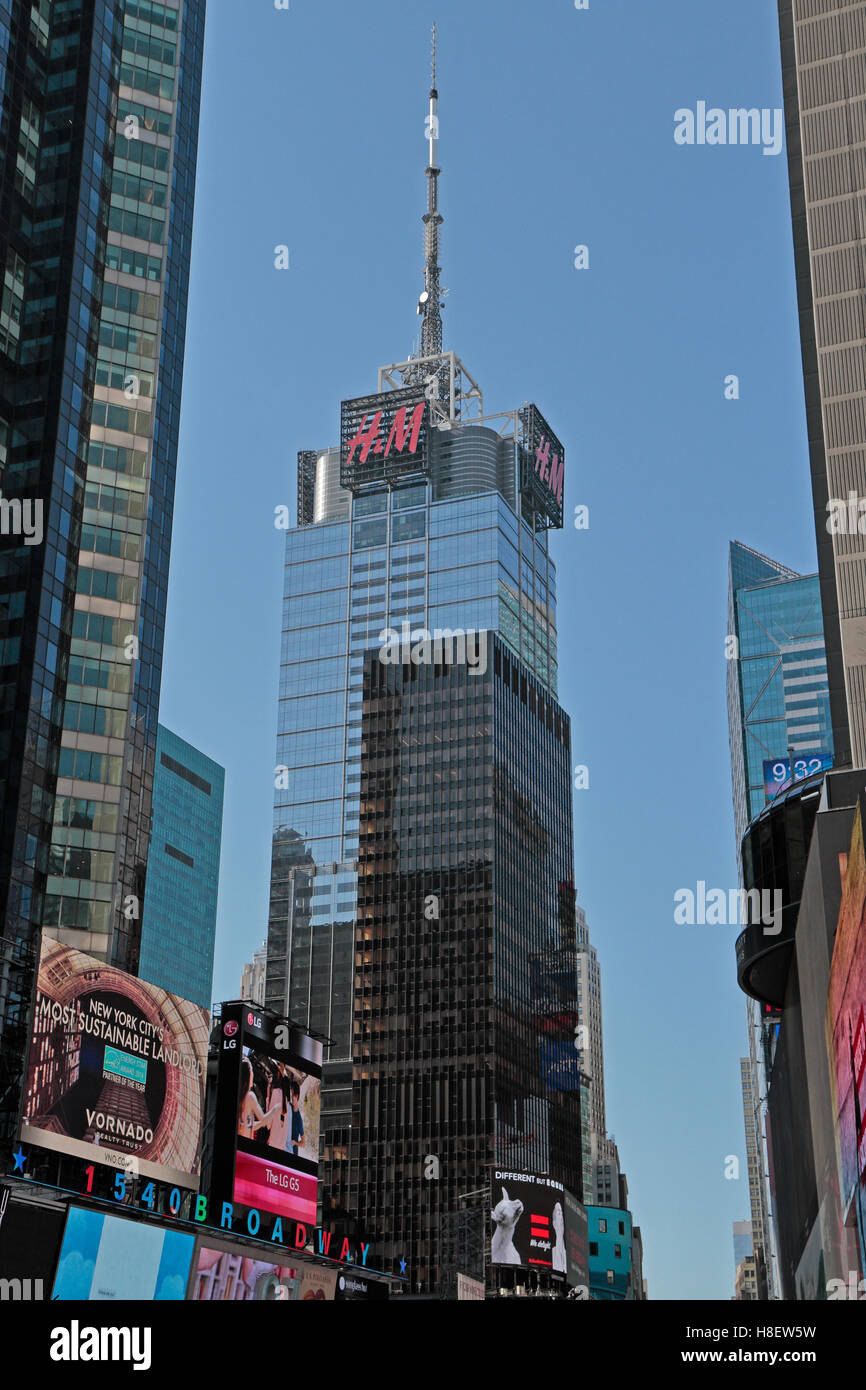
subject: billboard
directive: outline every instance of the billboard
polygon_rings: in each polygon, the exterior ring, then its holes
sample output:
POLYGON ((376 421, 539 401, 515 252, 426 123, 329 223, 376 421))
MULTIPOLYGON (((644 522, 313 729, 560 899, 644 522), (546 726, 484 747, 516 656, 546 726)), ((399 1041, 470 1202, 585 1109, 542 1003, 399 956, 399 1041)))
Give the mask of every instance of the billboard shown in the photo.
POLYGON ((360 1275, 347 1273, 338 1275, 334 1296, 336 1301, 381 1301, 389 1298, 389 1287, 387 1283, 360 1275))
POLYGON ((0 1188, 0 1300, 17 1295, 10 1291, 18 1283, 21 1288, 20 1296, 43 1299, 50 1289, 62 1240, 65 1212, 55 1205, 43 1206, 33 1201, 20 1201, 10 1196, 9 1188, 0 1188))
POLYGON ((561 528, 563 524, 564 476, 564 448, 536 406, 528 404, 518 412, 521 492, 543 519, 552 527, 561 528))
POLYGON ((296 1301, 333 1301, 335 1297, 338 1275, 336 1270, 331 1270, 307 1264, 298 1269, 298 1280, 296 1290, 296 1301))
POLYGON ((100 1301, 132 1300, 159 1301, 184 1299, 195 1242, 193 1235, 159 1226, 132 1221, 87 1208, 70 1206, 52 1294, 53 1300, 100 1301))
POLYGON ((566 1189, 565 1196, 566 1249, 567 1282, 571 1286, 589 1289, 588 1230, 588 1219, 586 1208, 566 1189))
POLYGON ((831 964, 826 1019, 826 1028, 831 1074, 834 1084, 841 1167, 841 1193, 843 1216, 852 1203, 856 1203, 853 1219, 862 1229, 866 1195, 863 1189, 866 1176, 866 1004, 866 860, 863 835, 863 799, 862 794, 854 825, 831 964))
POLYGON ((131 1169, 148 1178, 196 1189, 200 1166, 209 1018, 205 1009, 45 936, 42 943, 20 1139, 91 1163, 131 1169))
POLYGON ((416 386, 344 401, 341 410, 341 486, 353 490, 366 484, 387 482, 408 475, 427 473, 428 463, 429 406, 422 390, 416 386))
POLYGON ((189 1295, 190 1301, 288 1301, 294 1297, 296 1269, 270 1261, 254 1258, 240 1249, 234 1250, 214 1248, 203 1244, 199 1248, 189 1295))
POLYGON ((214 1175, 214 1194, 227 1201, 294 1221, 316 1225, 318 1158, 321 1100, 322 1044, 286 1021, 253 1005, 237 1002, 223 1006, 217 1033, 219 1058, 214 1175))
MULTIPOLYGON (((762 760, 765 797, 766 802, 771 801, 783 790, 791 786, 792 782, 791 759, 786 756, 776 759, 762 760)), ((793 762, 793 781, 796 782, 810 777, 823 770, 830 770, 833 766, 833 754, 825 751, 819 751, 814 753, 795 758, 793 762)))
POLYGON ((493 1224, 490 1252, 491 1264, 518 1266, 538 1271, 545 1270, 564 1277, 567 1271, 567 1258, 565 1232, 565 1191, 563 1185, 552 1178, 530 1173, 518 1173, 496 1170, 493 1175, 491 1220, 493 1224))

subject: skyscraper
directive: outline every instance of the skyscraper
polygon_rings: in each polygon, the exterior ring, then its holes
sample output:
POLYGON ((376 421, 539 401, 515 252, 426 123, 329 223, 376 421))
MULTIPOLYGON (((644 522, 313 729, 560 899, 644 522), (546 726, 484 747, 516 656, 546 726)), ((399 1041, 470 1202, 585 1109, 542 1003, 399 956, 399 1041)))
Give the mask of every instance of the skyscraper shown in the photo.
POLYGON ((594 1162, 602 1157, 607 1134, 606 1127, 601 988, 601 975, 596 948, 592 945, 585 910, 577 901, 575 905, 579 1025, 586 1031, 582 1034, 583 1047, 581 1061, 583 1075, 587 1083, 584 1088, 589 1114, 589 1144, 584 1146, 584 1188, 588 1196, 594 1185, 594 1162))
POLYGON ((153 818, 139 970, 141 977, 206 1008, 210 1007, 217 911, 225 772, 221 766, 161 724, 158 728, 157 755, 153 799, 153 818))
POLYGON ((563 449, 535 406, 486 417, 481 389, 453 351, 443 351, 439 286, 438 97, 434 78, 429 107, 424 289, 419 300, 421 333, 413 356, 380 369, 376 394, 343 402, 340 446, 298 455, 298 528, 288 534, 266 1002, 328 1038, 323 1095, 323 1184, 334 1208, 352 1214, 377 1241, 386 1260, 406 1259, 413 1285, 428 1291, 436 1285, 441 1224, 465 1193, 479 1193, 497 1163, 553 1174, 580 1196, 581 1166, 569 719, 557 704, 555 569, 548 549, 549 528, 562 525, 563 449), (551 1017, 544 1002, 552 975, 567 1004, 551 1017))
MULTIPOLYGON (((742 866, 739 850, 746 828, 775 794, 832 762, 833 738, 818 575, 803 576, 738 542, 729 544, 728 637, 732 644, 727 665, 727 695, 738 878, 742 887, 742 866)), ((767 1195, 767 1161, 765 1131, 767 1083, 779 1014, 750 999, 747 1005, 749 1056, 740 1061, 749 1188, 756 1262, 762 1282, 765 1266, 768 1291, 773 1292, 773 1242, 767 1195)))
POLYGON ((41 927, 92 954, 136 970, 145 887, 184 339, 205 0, 72 0, 66 5, 14 0, 0 10, 0 143, 0 254, 5 272, 0 337, 0 625, 0 1141, 10 1138, 16 1121, 36 937, 41 927))
POLYGON ((818 559, 836 767, 866 766, 866 518, 866 371, 861 344, 864 303, 862 264, 866 244, 861 209, 863 180, 861 170, 866 113, 866 0, 842 0, 831 5, 808 0, 778 0, 794 251, 818 559))

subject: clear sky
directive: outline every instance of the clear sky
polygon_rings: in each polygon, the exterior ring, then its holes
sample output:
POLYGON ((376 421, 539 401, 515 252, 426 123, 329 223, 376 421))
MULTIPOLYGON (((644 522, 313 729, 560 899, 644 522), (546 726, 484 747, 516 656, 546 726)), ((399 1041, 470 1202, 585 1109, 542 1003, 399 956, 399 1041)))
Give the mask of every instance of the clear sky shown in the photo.
POLYGON ((280 638, 283 537, 272 524, 276 505, 295 505, 295 452, 338 442, 340 399, 375 389, 377 366, 409 355, 419 323, 430 20, 440 23, 440 149, 446 339, 482 384, 489 412, 536 401, 566 445, 566 528, 551 541, 559 575, 560 700, 573 717, 574 760, 589 766, 590 788, 575 793, 575 874, 602 966, 608 1126, 617 1139, 643 1244, 651 1298, 731 1298, 734 1273, 731 1222, 749 1217, 738 1059, 746 1046, 744 999, 736 987, 733 927, 674 925, 674 892, 684 886, 737 886, 725 699, 727 544, 733 537, 806 573, 815 567, 785 154, 765 157, 759 147, 677 146, 673 112, 694 106, 780 108, 782 95, 775 0, 592 0, 586 12, 565 0, 293 0, 287 12, 267 0, 209 0, 197 202, 161 719, 228 769, 214 998, 237 996, 241 967, 266 934, 280 638), (578 503, 591 508, 588 532, 567 524, 578 503), (289 245, 291 269, 274 269, 274 247, 289 245), (724 399, 725 376, 740 376, 740 400, 724 399), (725 1157, 740 1157, 740 1181, 725 1180, 725 1157), (575 245, 589 246, 589 269, 574 270, 575 245))

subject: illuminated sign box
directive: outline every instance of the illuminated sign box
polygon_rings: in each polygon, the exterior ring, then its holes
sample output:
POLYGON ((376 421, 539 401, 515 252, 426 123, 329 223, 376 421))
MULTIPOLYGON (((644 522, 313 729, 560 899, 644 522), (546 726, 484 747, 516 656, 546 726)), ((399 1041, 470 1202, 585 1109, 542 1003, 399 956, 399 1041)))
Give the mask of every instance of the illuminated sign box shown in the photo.
POLYGON ((563 526, 565 452, 564 447, 536 406, 528 405, 518 412, 519 431, 520 487, 523 498, 532 507, 541 526, 545 524, 557 529, 563 526))
POLYGON ((22 1141, 94 1164, 132 1170, 148 1178, 195 1189, 199 1181, 209 1025, 208 1010, 45 936, 42 942, 20 1137, 22 1141))
POLYGON ((411 387, 342 402, 341 414, 341 486, 353 491, 368 484, 386 483, 412 475, 426 475, 429 461, 429 405, 420 388, 411 387))
POLYGON ((214 1037, 218 1060, 213 1169, 210 1189, 215 1200, 247 1207, 273 1216, 314 1226, 316 1218, 321 1092, 322 1044, 283 1019, 251 1005, 238 1001, 224 1005, 214 1037))

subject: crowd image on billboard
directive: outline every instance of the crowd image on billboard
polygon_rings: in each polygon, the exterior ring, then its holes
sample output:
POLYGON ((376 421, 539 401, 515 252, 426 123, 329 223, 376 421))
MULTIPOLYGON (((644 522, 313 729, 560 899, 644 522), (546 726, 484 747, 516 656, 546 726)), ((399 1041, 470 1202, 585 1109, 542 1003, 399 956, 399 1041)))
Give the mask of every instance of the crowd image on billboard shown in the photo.
POLYGON ((320 1078, 300 1070, 265 1053, 245 1047, 241 1067, 237 1133, 264 1153, 290 1154, 317 1165, 318 1157, 321 1092, 320 1078))

